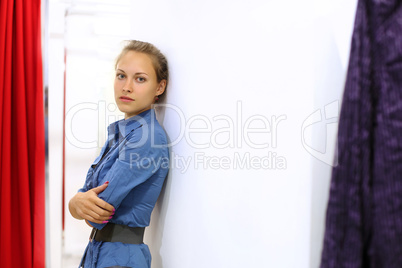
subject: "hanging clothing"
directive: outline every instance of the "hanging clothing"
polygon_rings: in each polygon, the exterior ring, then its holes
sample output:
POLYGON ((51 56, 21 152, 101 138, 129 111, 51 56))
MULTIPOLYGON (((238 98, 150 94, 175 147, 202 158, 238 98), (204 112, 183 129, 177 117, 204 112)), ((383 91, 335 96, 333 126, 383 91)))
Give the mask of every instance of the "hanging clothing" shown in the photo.
POLYGON ((340 268, 344 267, 363 268, 402 268, 402 92, 402 0, 359 0, 356 15, 349 64, 338 129, 338 166, 333 167, 327 211, 324 242, 320 268, 340 268))
MULTIPOLYGON (((157 121, 154 109, 150 109, 126 120, 122 119, 109 125, 108 130, 108 139, 102 149, 100 154, 95 160, 89 170, 84 186, 78 191, 85 192, 109 181, 107 188, 97 196, 113 206, 116 210, 110 223, 126 225, 132 227, 145 227, 149 225, 151 213, 154 207, 168 172, 169 164, 169 153, 166 133, 157 121)), ((121 266, 125 267, 150 268, 151 262, 151 256, 147 244, 125 244, 118 242, 98 242, 94 240, 88 244, 80 265, 86 268, 121 266)), ((90 222, 92 226, 101 230, 106 224, 99 224, 90 222)))

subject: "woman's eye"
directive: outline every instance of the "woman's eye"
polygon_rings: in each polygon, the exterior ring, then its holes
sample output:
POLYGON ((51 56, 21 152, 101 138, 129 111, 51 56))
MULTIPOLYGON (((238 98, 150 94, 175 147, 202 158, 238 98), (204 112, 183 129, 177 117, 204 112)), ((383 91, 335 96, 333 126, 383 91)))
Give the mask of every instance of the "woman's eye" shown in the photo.
POLYGON ((117 78, 120 79, 124 79, 125 77, 125 75, 121 74, 117 74, 117 78))
POLYGON ((146 80, 146 79, 142 77, 138 77, 137 80, 139 82, 145 82, 146 80))

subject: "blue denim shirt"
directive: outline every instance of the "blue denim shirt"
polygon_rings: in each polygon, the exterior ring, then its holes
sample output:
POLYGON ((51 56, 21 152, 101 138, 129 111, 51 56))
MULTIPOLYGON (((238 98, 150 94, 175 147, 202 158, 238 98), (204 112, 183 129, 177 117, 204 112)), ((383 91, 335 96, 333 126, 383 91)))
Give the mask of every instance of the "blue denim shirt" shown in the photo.
MULTIPOLYGON (((149 109, 133 117, 116 121, 108 126, 108 138, 99 155, 89 169, 84 186, 79 191, 84 192, 101 185, 109 181, 108 187, 97 196, 112 205, 116 210, 114 216, 109 222, 127 225, 131 227, 144 227, 149 225, 151 213, 154 207, 169 169, 169 153, 166 134, 156 119, 155 109, 149 109)), ((131 267, 150 267, 151 258, 148 247, 144 244, 137 245, 112 242, 101 242, 93 241, 88 244, 85 254, 85 267, 106 267, 116 265, 131 267)), ((102 229, 106 224, 89 223, 97 229, 102 229)))

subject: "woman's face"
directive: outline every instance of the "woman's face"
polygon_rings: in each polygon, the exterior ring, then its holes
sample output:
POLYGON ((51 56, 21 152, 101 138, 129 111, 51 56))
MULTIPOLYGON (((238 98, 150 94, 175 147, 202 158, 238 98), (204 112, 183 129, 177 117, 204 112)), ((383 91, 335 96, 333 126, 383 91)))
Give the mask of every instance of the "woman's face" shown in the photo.
POLYGON ((121 112, 125 113, 125 119, 136 115, 146 110, 150 109, 152 104, 154 103, 155 97, 163 93, 165 89, 166 82, 164 79, 158 84, 156 73, 153 66, 151 58, 146 54, 134 51, 130 51, 123 55, 117 64, 114 86, 115 100, 118 107, 121 112))

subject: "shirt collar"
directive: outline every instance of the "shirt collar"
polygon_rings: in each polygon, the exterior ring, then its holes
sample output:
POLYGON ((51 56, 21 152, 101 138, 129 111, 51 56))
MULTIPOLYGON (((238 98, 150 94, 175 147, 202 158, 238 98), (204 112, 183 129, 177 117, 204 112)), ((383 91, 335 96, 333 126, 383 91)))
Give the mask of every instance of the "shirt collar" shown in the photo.
POLYGON ((113 123, 108 126, 108 135, 117 138, 116 136, 118 133, 120 137, 125 137, 133 130, 145 124, 150 124, 152 120, 156 120, 155 109, 151 108, 136 115, 127 119, 122 119, 117 121, 113 123))

